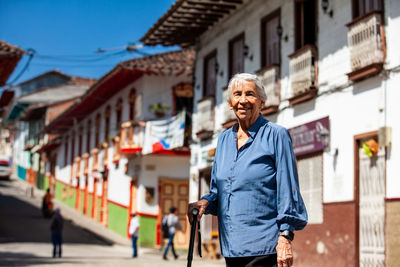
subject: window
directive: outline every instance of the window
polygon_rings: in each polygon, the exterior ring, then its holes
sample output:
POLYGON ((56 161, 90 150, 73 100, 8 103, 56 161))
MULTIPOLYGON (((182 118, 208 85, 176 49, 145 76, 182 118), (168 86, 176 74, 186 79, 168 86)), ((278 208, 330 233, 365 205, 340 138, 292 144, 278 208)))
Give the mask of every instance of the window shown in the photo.
POLYGON ((90 147, 91 143, 90 145, 91 131, 91 120, 89 120, 87 124, 87 133, 86 148, 86 152, 89 153, 90 153, 90 147))
POLYGON ((101 118, 100 114, 98 114, 96 115, 95 124, 95 146, 98 146, 100 142, 100 122, 101 118))
POLYGON ((105 113, 105 126, 104 130, 105 130, 104 136, 105 142, 108 142, 110 130, 110 106, 107 106, 105 113))
POLYGON ((122 99, 120 99, 122 98, 118 99, 116 106, 116 132, 118 133, 121 128, 122 120, 122 99))
POLYGON ((364 15, 372 11, 382 11, 383 9, 382 0, 354 0, 352 1, 353 11, 353 18, 356 18, 364 15))
POLYGON ((299 49, 306 45, 316 45, 316 33, 317 29, 316 24, 316 0, 295 0, 295 50, 299 49))
POLYGON ((229 74, 228 78, 230 79, 232 76, 238 73, 242 73, 244 70, 244 33, 241 34, 237 36, 229 42, 229 74))
POLYGON ((323 223, 322 191, 322 175, 323 171, 322 166, 322 154, 316 155, 304 158, 298 159, 297 162, 300 190, 307 209, 309 222, 311 224, 323 223))
POLYGON ((130 121, 134 120, 135 110, 136 91, 135 89, 132 89, 129 96, 129 119, 130 121))
POLYGON ((261 26, 261 43, 262 67, 268 66, 274 64, 280 64, 280 38, 278 34, 278 29, 280 25, 280 10, 277 10, 269 15, 262 19, 261 26))
POLYGON ((216 50, 205 57, 204 62, 204 69, 203 94, 204 98, 206 96, 215 95, 216 89, 216 80, 217 76, 218 68, 217 58, 216 57, 217 55, 216 50))

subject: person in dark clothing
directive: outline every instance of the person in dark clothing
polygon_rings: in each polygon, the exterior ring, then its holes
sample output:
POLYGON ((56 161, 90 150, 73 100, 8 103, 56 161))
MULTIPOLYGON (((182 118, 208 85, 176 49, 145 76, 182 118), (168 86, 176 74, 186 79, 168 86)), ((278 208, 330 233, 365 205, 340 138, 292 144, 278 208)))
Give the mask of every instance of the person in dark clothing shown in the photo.
POLYGON ((44 196, 42 202, 42 214, 44 218, 51 218, 52 212, 52 196, 50 192, 50 189, 48 188, 45 195, 44 196))
POLYGON ((61 249, 62 243, 62 237, 63 223, 63 219, 60 213, 60 208, 55 208, 53 218, 51 224, 51 239, 53 246, 53 258, 55 258, 57 254, 57 245, 58 247, 58 257, 60 257, 61 259, 62 253, 62 247, 61 249))

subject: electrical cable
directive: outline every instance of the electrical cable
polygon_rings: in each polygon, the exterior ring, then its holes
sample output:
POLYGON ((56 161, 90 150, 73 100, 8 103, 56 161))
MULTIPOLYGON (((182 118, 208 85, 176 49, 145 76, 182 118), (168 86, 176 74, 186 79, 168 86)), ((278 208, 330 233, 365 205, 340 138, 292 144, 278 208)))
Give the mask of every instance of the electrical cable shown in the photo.
POLYGON ((28 50, 27 48, 29 58, 28 58, 27 62, 23 68, 17 76, 10 82, 6 84, 6 86, 10 86, 11 85, 19 79, 24 73, 28 68, 36 52, 34 49, 29 48, 28 50))

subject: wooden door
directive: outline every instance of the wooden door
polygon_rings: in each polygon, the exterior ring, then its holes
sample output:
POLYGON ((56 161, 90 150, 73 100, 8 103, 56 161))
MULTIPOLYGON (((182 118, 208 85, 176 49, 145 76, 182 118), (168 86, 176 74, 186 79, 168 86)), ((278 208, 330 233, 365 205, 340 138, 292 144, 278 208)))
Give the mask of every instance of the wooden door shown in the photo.
MULTIPOLYGON (((162 219, 165 215, 169 214, 170 207, 176 207, 177 211, 176 215, 179 217, 179 221, 182 228, 182 230, 177 232, 174 240, 176 248, 187 248, 189 243, 190 225, 188 221, 186 216, 188 200, 189 188, 189 184, 188 180, 168 179, 159 179, 160 190, 159 203, 160 210, 159 219, 158 223, 161 224, 162 219)), ((157 229, 160 229, 159 224, 157 229)))

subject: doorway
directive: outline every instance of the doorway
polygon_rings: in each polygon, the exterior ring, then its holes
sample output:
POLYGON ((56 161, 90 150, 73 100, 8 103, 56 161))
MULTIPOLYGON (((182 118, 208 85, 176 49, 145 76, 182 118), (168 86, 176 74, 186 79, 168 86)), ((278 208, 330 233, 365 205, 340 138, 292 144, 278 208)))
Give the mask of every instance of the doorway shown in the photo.
MULTIPOLYGON (((179 218, 179 222, 182 228, 181 230, 176 233, 174 241, 176 248, 187 248, 189 241, 190 226, 186 216, 187 210, 188 199, 189 189, 189 184, 188 179, 183 180, 179 179, 160 178, 159 181, 160 190, 159 203, 160 211, 157 229, 160 229, 161 221, 164 216, 168 214, 170 207, 177 207, 177 214, 176 214, 179 218)), ((159 231, 156 235, 160 235, 159 231)))
POLYGON ((358 220, 359 266, 385 266, 385 172, 385 149, 379 146, 376 132, 372 132, 364 135, 356 136, 355 141, 356 185, 356 189, 358 220), (370 144, 375 145, 378 149, 377 153, 368 152, 370 144))

